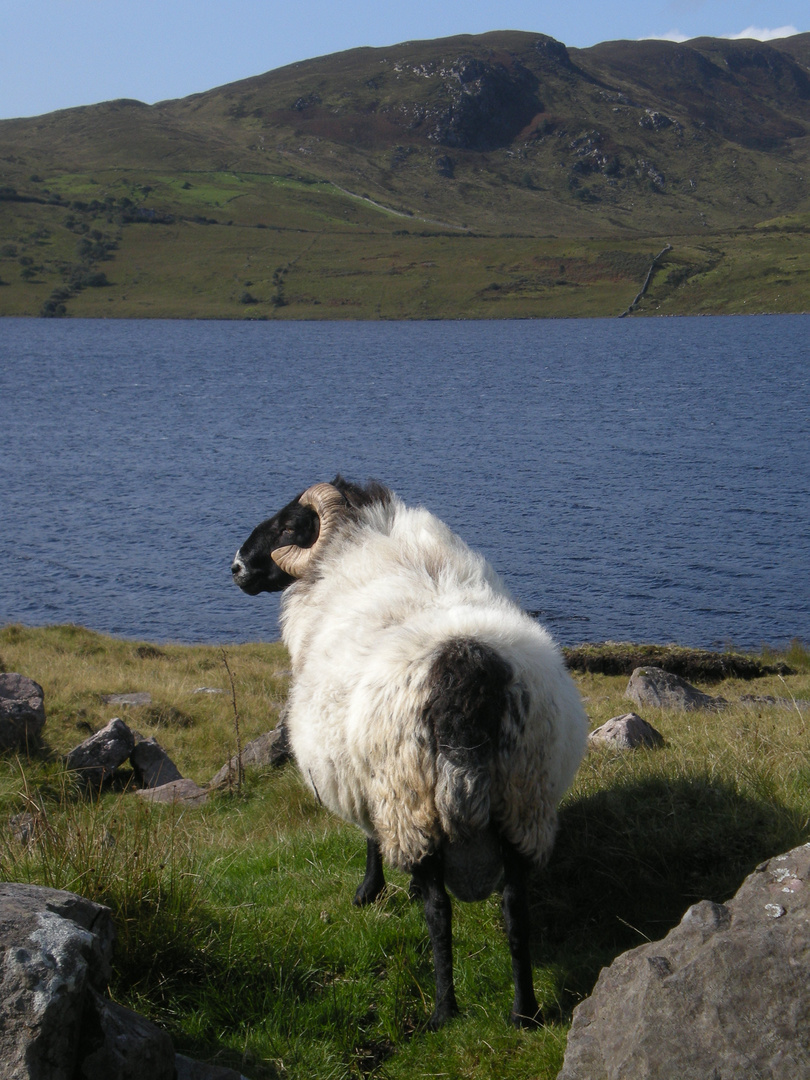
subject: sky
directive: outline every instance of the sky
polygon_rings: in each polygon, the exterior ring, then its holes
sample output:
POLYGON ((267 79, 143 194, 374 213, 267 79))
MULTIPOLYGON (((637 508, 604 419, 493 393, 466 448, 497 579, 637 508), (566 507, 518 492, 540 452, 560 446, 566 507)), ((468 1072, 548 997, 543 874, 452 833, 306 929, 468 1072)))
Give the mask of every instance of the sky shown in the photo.
POLYGON ((469 0, 412 0, 390 5, 373 0, 138 0, 0 0, 0 119, 32 115, 119 98, 134 98, 149 104, 200 92, 309 58, 361 46, 386 46, 405 41, 509 29, 544 33, 572 47, 587 47, 607 40, 657 37, 683 40, 696 36, 774 38, 810 31, 810 4, 805 0, 624 0, 620 3, 603 0, 504 0, 490 4, 469 0))

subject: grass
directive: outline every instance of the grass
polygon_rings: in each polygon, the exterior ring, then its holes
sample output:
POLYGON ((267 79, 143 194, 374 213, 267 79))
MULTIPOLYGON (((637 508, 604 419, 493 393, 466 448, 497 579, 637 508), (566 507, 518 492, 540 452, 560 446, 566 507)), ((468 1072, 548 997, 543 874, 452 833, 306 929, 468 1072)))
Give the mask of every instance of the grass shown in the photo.
MULTIPOLYGON (((213 205, 240 180, 227 177, 194 187, 194 207, 169 201, 171 211, 185 215, 165 224, 119 222, 113 212, 0 201, 0 315, 38 315, 56 298, 66 314, 84 317, 310 319, 502 318, 616 316, 627 308, 643 282, 653 254, 668 238, 674 248, 663 260, 635 314, 756 313, 810 310, 810 263, 803 221, 785 222, 775 228, 703 237, 573 238, 468 234, 438 229, 386 215, 327 186, 293 181, 245 181, 246 194, 227 205, 233 220, 213 205), (102 246, 87 255, 88 241, 102 246)), ((120 198, 123 190, 110 183, 101 189, 120 198)), ((175 184, 177 198, 190 195, 175 184)))
MULTIPOLYGON (((810 713, 793 704, 810 698, 810 656, 800 642, 755 658, 771 666, 786 662, 793 673, 727 678, 704 685, 732 703, 722 713, 646 713, 667 740, 661 751, 590 752, 564 805, 556 853, 533 887, 535 983, 550 1022, 538 1033, 515 1032, 506 1021, 511 997, 508 955, 496 897, 480 904, 454 906, 454 928, 460 1017, 436 1035, 425 1030, 433 993, 431 954, 420 909, 408 899, 406 877, 393 873, 381 903, 359 912, 350 901, 363 872, 364 846, 357 832, 333 819, 308 795, 293 766, 248 772, 241 794, 213 796, 200 808, 145 806, 132 795, 108 792, 91 802, 79 796, 58 757, 113 716, 101 694, 147 689, 153 705, 121 713, 130 725, 162 742, 183 773, 204 784, 235 748, 229 677, 217 647, 166 646, 109 638, 78 627, 7 627, 0 631, 1 667, 34 677, 46 690, 48 752, 26 760, 7 753, 0 761, 0 814, 5 822, 25 812, 34 820, 33 839, 21 841, 7 824, 0 860, 1 877, 72 889, 111 906, 119 932, 111 991, 116 998, 168 1028, 179 1052, 237 1067, 255 1080, 284 1077, 453 1077, 554 1078, 560 1069, 572 1008, 592 987, 601 967, 624 949, 661 936, 699 899, 726 900, 759 861, 807 840, 810 832, 810 713), (225 690, 224 694, 194 694, 201 685, 225 690), (743 694, 776 700, 745 703, 743 694)), ((274 726, 286 692, 286 656, 279 645, 234 645, 225 650, 236 685, 243 742, 274 726)), ((594 726, 626 710, 626 676, 584 672, 575 675, 594 726)))
POLYGON ((64 196, 64 204, 0 201, 0 315, 38 315, 60 303, 62 313, 83 317, 306 319, 506 318, 619 316, 641 288, 653 255, 668 241, 672 245, 634 314, 665 314, 797 312, 810 310, 810 253, 807 246, 807 215, 778 220, 766 227, 707 235, 599 236, 583 237, 467 232, 430 226, 415 219, 392 216, 327 184, 286 176, 225 173, 107 174, 66 174, 49 181, 64 196), (124 198, 158 214, 157 223, 125 221, 124 198))

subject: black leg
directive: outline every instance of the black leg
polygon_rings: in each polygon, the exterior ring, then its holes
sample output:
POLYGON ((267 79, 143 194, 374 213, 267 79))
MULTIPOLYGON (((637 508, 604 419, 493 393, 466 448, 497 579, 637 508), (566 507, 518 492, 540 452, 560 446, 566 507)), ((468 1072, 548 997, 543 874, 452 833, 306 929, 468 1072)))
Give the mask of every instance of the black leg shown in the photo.
POLYGON ((356 891, 353 901, 356 906, 365 906, 377 899, 384 887, 385 883, 382 860, 379 847, 374 839, 368 837, 367 842, 366 871, 364 879, 356 891))
POLYGON ((542 1023, 542 1016, 534 993, 530 949, 530 919, 528 899, 528 861, 505 841, 503 847, 505 882, 503 893, 502 908, 511 956, 515 994, 511 1017, 513 1023, 520 1027, 533 1027, 542 1023))
POLYGON ((436 989, 436 1004, 428 1025, 435 1030, 458 1013, 453 981, 452 928, 452 911, 451 902, 444 886, 444 873, 441 855, 435 854, 427 857, 413 869, 413 879, 421 894, 433 952, 436 989))

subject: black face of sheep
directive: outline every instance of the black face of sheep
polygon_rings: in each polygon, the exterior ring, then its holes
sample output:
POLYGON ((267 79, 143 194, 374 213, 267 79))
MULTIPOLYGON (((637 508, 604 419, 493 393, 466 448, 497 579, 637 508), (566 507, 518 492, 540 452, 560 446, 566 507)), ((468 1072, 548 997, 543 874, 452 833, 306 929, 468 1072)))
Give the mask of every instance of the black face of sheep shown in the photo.
POLYGON ((267 592, 280 591, 292 584, 295 578, 281 569, 272 557, 272 551, 292 545, 302 549, 310 549, 319 536, 319 517, 311 507, 301 505, 299 496, 273 517, 255 528, 236 554, 231 569, 234 582, 245 592, 251 595, 267 592))
POLYGON ((233 580, 248 594, 285 590, 282 626, 296 675, 286 720, 292 751, 319 801, 362 828, 367 836, 366 874, 353 899, 358 906, 373 902, 384 889, 383 858, 413 874, 413 892, 422 898, 433 951, 437 1000, 429 1026, 436 1028, 457 1013, 453 975, 450 889, 460 900, 483 899, 499 886, 514 981, 513 1023, 529 1027, 542 1021, 532 982, 528 880, 530 868, 544 864, 553 843, 557 803, 573 777, 585 747, 587 721, 578 694, 550 637, 511 600, 490 568, 428 511, 408 508, 380 484, 357 487, 340 479, 314 486, 254 530, 237 553, 232 568, 233 580))

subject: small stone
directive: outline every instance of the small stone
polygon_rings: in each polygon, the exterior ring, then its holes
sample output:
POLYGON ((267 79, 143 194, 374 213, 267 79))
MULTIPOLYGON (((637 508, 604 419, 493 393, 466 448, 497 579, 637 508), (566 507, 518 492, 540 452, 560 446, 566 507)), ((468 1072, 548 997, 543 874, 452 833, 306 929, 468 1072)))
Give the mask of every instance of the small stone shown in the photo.
POLYGON ((36 820, 33 815, 28 812, 23 812, 13 816, 9 820, 14 839, 23 844, 29 843, 34 837, 36 826, 36 820))
POLYGON ((133 750, 135 743, 135 738, 132 731, 124 721, 115 717, 105 727, 76 747, 67 755, 66 762, 68 768, 77 772, 88 786, 100 787, 111 779, 121 765, 126 762, 133 750))
POLYGON ((102 695, 102 702, 105 704, 120 705, 134 707, 149 705, 152 701, 152 695, 148 692, 134 692, 118 694, 102 695))
MULTIPOLYGON (((292 757, 286 727, 281 720, 276 728, 258 737, 243 748, 241 758, 243 770, 248 767, 259 767, 267 765, 282 765, 292 757)), ((237 755, 234 756, 222 767, 209 783, 211 789, 236 783, 238 760, 237 755)))
POLYGON ((136 795, 147 801, 158 803, 183 803, 191 805, 202 805, 207 801, 208 795, 207 789, 199 787, 192 779, 179 779, 155 788, 146 788, 136 791, 136 795))
POLYGON ((612 718, 589 734, 588 740, 591 745, 603 744, 622 749, 633 749, 640 746, 653 747, 663 746, 664 738, 652 725, 633 712, 612 718))
POLYGON ((182 775, 174 763, 160 744, 153 738, 138 740, 130 755, 130 759, 135 773, 135 780, 141 788, 157 788, 170 782, 182 779, 182 775))
POLYGON ((0 750, 14 748, 28 749, 37 746, 45 722, 44 695, 42 687, 31 679, 18 673, 0 673, 0 750))

